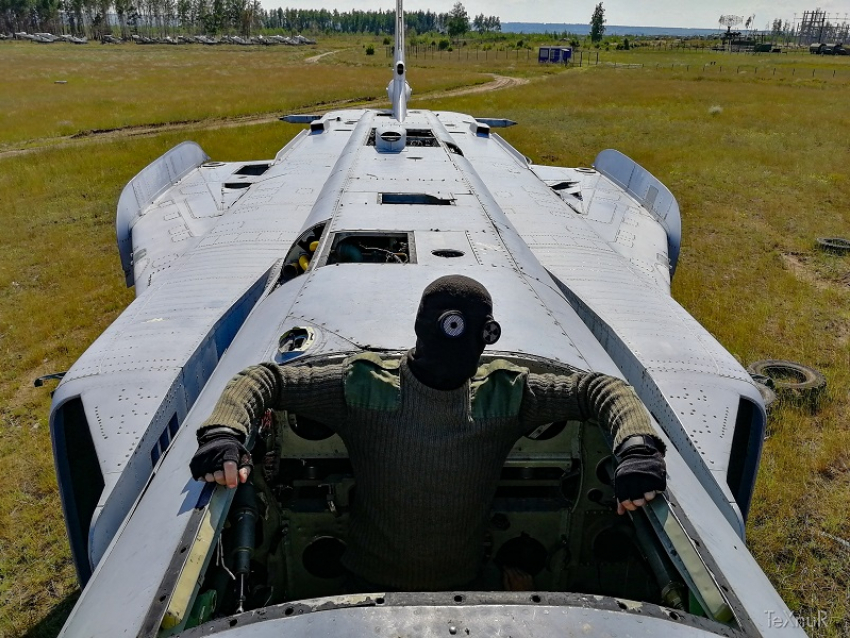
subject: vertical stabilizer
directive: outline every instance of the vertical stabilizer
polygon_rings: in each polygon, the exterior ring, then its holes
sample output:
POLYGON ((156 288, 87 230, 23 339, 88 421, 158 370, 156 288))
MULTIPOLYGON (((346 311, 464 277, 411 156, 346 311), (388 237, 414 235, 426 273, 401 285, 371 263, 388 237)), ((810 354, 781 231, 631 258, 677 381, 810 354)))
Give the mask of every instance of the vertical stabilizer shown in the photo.
POLYGON ((397 0, 395 32, 395 51, 393 69, 393 77, 387 88, 388 96, 391 103, 393 116, 399 123, 403 122, 406 116, 407 103, 412 91, 406 80, 405 49, 404 35, 405 30, 403 4, 403 0, 397 0))

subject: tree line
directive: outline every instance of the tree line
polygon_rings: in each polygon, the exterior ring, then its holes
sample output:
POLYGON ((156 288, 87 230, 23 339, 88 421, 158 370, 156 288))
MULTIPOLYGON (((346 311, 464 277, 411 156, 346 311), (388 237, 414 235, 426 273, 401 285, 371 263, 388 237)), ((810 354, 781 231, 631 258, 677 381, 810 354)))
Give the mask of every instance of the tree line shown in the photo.
MULTIPOLYGON (((395 12, 390 10, 341 12, 337 10, 280 8, 265 10, 258 0, 0 0, 0 31, 8 33, 19 32, 69 34, 97 38, 108 33, 125 37, 135 34, 166 36, 180 34, 238 34, 248 36, 262 32, 321 33, 354 33, 393 34, 395 24, 395 12)), ((480 32, 501 31, 500 17, 479 15, 471 23, 462 4, 458 1, 450 12, 410 11, 405 13, 405 21, 409 34, 436 32, 454 35, 465 33, 472 28, 480 32)))

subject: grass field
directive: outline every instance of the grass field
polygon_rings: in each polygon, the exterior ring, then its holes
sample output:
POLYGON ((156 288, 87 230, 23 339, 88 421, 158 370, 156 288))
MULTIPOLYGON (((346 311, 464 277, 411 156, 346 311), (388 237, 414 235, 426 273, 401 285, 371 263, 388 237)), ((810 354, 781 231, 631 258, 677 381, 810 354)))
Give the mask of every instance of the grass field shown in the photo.
MULTIPOLYGON (((536 162, 569 166, 590 165, 602 148, 618 148, 659 177, 678 198, 683 218, 683 247, 673 296, 745 364, 763 358, 786 358, 817 367, 828 377, 829 391, 818 413, 788 404, 773 411, 748 530, 750 549, 790 607, 805 621, 811 636, 850 636, 850 557, 847 506, 850 496, 850 259, 816 251, 816 236, 850 236, 850 66, 847 59, 802 55, 781 57, 637 51, 602 54, 603 65, 570 69, 543 69, 521 55, 466 60, 462 55, 411 59, 409 76, 416 95, 429 95, 414 105, 516 119, 521 125, 504 131, 504 137, 536 162), (532 84, 499 91, 442 99, 442 90, 490 81, 490 73, 528 78, 532 84), (607 62, 643 67, 614 68, 607 62)), ((9 478, 0 497, 0 638, 55 636, 77 595, 53 472, 48 429, 49 391, 31 387, 34 377, 66 369, 133 298, 123 284, 114 237, 115 204, 122 187, 136 172, 176 143, 191 136, 216 160, 269 159, 300 128, 278 123, 219 126, 240 117, 311 111, 341 100, 382 99, 389 72, 382 48, 366 57, 363 37, 307 50, 282 48, 80 47, 0 43, 6 71, 0 84, 0 462, 9 478), (137 135, 71 137, 83 131, 142 126, 137 135), (157 132, 155 125, 195 121, 195 129, 157 132), (311 64, 305 59, 336 48, 340 51, 311 64)))

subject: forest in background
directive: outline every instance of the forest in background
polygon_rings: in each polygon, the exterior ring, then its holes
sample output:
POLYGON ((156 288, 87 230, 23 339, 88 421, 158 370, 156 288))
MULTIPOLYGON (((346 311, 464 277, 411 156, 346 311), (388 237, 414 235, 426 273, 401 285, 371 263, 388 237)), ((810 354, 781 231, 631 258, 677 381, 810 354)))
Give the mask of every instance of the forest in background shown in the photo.
MULTIPOLYGON (((339 12, 338 10, 277 8, 265 10, 258 0, 0 0, 0 31, 10 33, 17 32, 67 34, 97 39, 106 34, 127 38, 133 34, 165 36, 176 34, 237 34, 245 36, 266 32, 315 33, 373 33, 377 35, 393 33, 395 14, 393 10, 339 12)), ((450 12, 408 11, 404 15, 408 32, 414 34, 435 32, 456 35, 472 30, 482 33, 501 31, 500 17, 480 15, 470 18, 462 4, 458 1, 450 12)))

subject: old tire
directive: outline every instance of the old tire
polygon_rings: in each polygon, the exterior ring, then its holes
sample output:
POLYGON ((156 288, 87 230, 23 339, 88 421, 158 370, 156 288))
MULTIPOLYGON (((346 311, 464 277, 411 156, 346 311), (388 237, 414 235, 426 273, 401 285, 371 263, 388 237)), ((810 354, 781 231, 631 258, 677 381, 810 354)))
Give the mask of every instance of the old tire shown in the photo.
POLYGON ((844 254, 850 252, 850 240, 837 237, 828 237, 824 238, 817 238, 816 241, 819 248, 826 251, 839 254, 844 254))
POLYGON ((813 408, 816 407, 827 384, 825 377, 818 371, 808 366, 785 360, 763 360, 752 363, 748 368, 748 372, 754 377, 758 386, 764 386, 766 390, 771 390, 771 383, 762 383, 760 377, 766 377, 772 384, 772 388, 778 396, 795 400, 800 403, 806 404, 813 408))
POLYGON ((760 394, 767 412, 770 412, 771 407, 776 401, 778 397, 775 389, 773 380, 769 377, 757 374, 750 374, 760 394))

